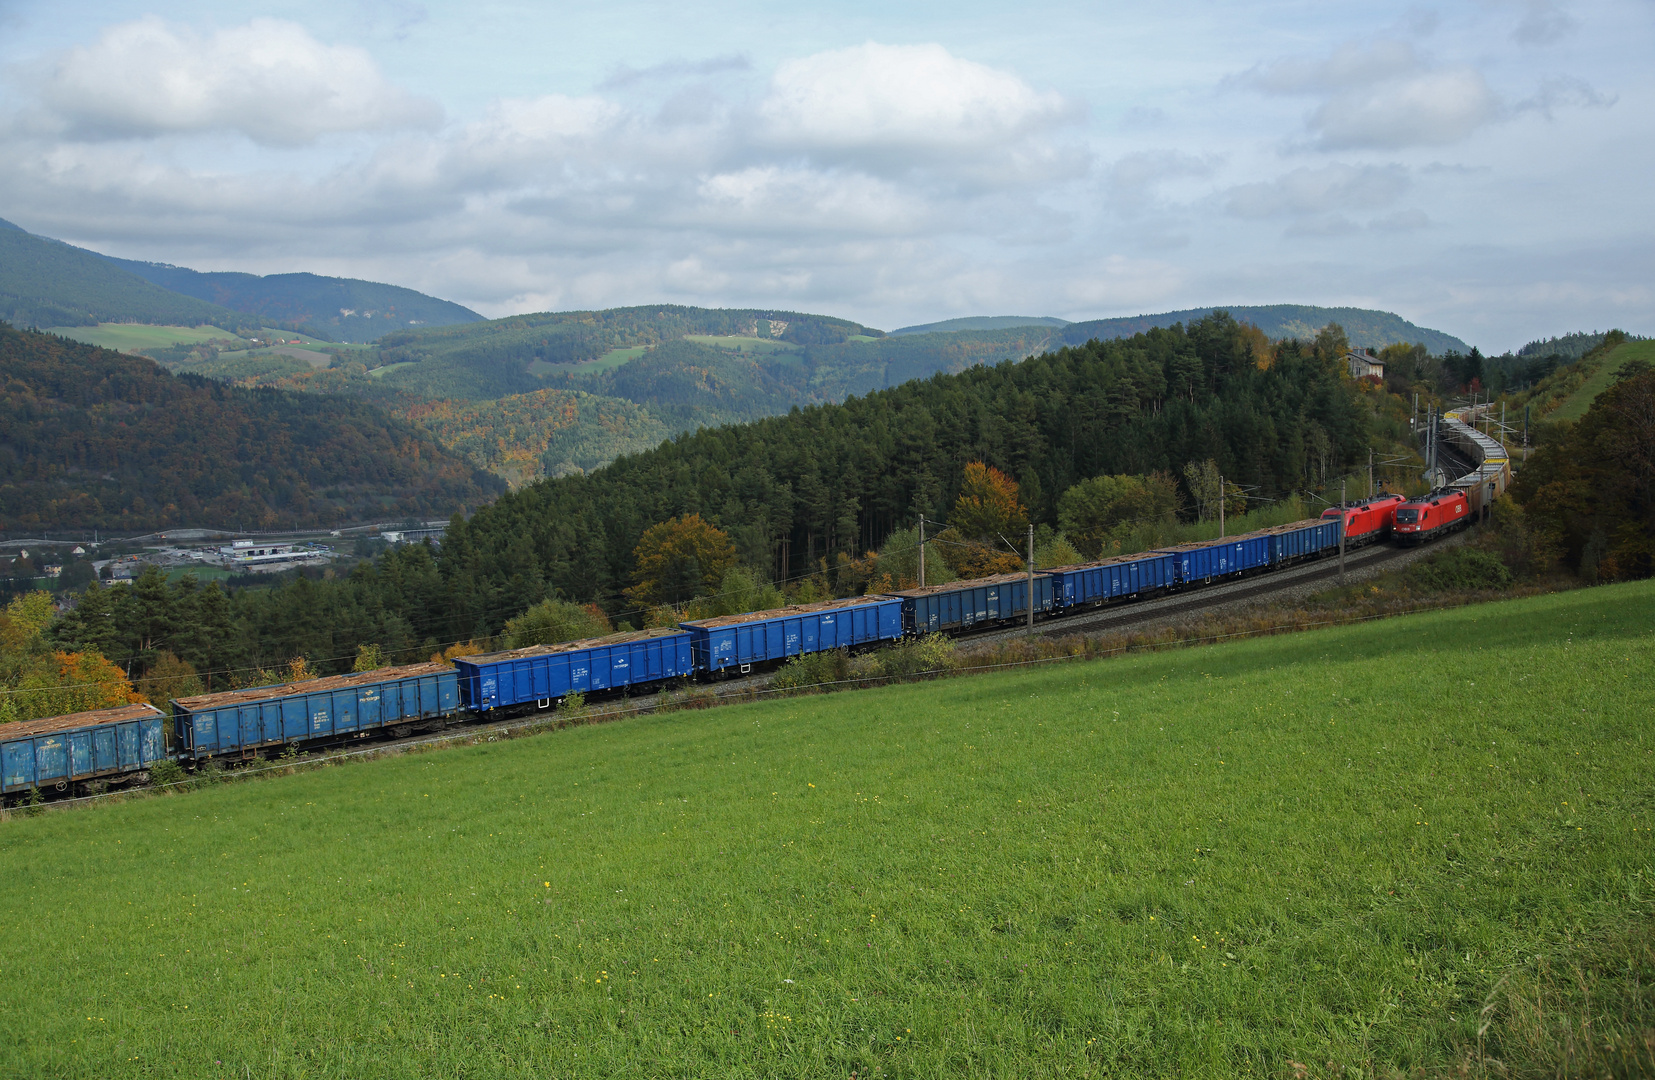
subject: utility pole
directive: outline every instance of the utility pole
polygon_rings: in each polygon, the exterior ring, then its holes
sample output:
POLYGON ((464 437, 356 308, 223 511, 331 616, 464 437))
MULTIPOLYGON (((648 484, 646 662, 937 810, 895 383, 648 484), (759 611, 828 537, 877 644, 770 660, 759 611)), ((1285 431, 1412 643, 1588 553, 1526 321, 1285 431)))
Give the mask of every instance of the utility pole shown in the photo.
POLYGON ((925 518, 921 513, 918 524, 919 536, 918 583, 922 589, 925 585, 925 518))
POLYGON ((1032 634, 1034 630, 1035 596, 1035 564, 1034 541, 1034 527, 1032 523, 1028 526, 1028 569, 1027 580, 1028 630, 1032 634))
POLYGON ((1371 501, 1374 495, 1373 453, 1373 450, 1370 446, 1368 457, 1368 497, 1371 501))
POLYGON ((1436 434, 1435 411, 1434 405, 1428 405, 1426 439, 1427 479, 1435 487, 1436 449, 1436 434))
POLYGON ((1339 541, 1340 576, 1341 584, 1345 582, 1346 564, 1346 524, 1348 513, 1345 505, 1346 483, 1342 478, 1341 483, 1341 493, 1339 527, 1340 534, 1339 541))
POLYGON ((1220 474, 1218 487, 1219 505, 1220 535, 1221 539, 1225 537, 1225 484, 1224 477, 1220 474))

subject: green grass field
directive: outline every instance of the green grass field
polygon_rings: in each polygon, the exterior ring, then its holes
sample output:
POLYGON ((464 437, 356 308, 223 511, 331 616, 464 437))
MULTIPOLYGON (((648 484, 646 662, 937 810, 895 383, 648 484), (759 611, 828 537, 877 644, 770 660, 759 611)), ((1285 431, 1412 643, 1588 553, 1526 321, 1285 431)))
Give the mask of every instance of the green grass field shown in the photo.
POLYGON ((1622 344, 1600 361, 1597 369, 1582 386, 1546 415, 1545 419, 1551 421, 1580 419, 1588 410, 1599 394, 1613 383, 1618 369, 1629 360, 1636 359, 1655 362, 1655 341, 1638 341, 1622 344))
POLYGON ((48 332, 88 344, 123 351, 137 349, 158 348, 181 344, 195 344, 212 340, 230 341, 239 340, 231 332, 212 326, 191 327, 112 323, 106 323, 90 327, 53 327, 48 332))
POLYGON ((719 336, 711 335, 686 335, 686 340, 731 351, 738 349, 750 353, 799 353, 800 347, 787 341, 734 335, 719 336))
POLYGON ((413 366, 415 362, 410 361, 390 364, 368 370, 368 375, 372 378, 382 378, 386 375, 397 370, 413 366))
POLYGON ((0 1076, 287 1077, 1454 1076, 1500 1057, 1520 1075, 1551 1075, 1568 1047, 1636 1074, 1654 1064, 1637 1040, 1653 1030, 1655 583, 1641 582, 1219 646, 639 719, 0 823, 0 1076))

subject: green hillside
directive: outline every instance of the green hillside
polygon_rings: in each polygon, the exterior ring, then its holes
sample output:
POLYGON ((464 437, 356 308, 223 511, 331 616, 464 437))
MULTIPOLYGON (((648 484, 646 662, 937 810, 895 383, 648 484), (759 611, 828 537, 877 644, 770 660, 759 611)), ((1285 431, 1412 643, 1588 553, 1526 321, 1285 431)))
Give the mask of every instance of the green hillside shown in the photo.
POLYGON ((243 390, 195 376, 173 376, 147 358, 124 355, 52 336, 0 326, 0 533, 29 529, 144 530, 182 525, 229 527, 326 526, 367 518, 440 516, 475 507, 503 490, 504 485, 443 450, 429 435, 365 402, 268 390, 243 390))
POLYGON ((1594 369, 1582 379, 1579 386, 1558 402, 1556 406, 1545 414, 1545 419, 1551 421, 1571 421, 1581 419, 1602 392, 1615 382, 1623 366, 1629 362, 1640 361, 1646 364, 1655 364, 1655 341, 1626 341, 1596 360, 1594 369))
POLYGON ((0 824, 0 908, 12 916, 0 945, 7 1014, 0 1071, 15 1076, 979 1076, 1648 1076, 1655 1068, 1655 917, 1646 882, 1653 849, 1646 718, 1655 708, 1655 588, 1646 582, 1233 644, 870 691, 655 716, 0 824))
MULTIPOLYGON (((920 514, 946 521, 968 462, 983 461, 1016 478, 1036 522, 1055 522, 1057 497, 1083 479, 1104 474, 1182 473, 1185 463, 1215 458, 1221 472, 1263 501, 1324 485, 1399 430, 1379 417, 1339 364, 1284 345, 1267 371, 1259 368, 1235 322, 1214 317, 1190 328, 1060 350, 1018 363, 976 367, 738 426, 705 429, 617 462, 589 476, 546 481, 513 492, 447 532, 442 558, 455 558, 456 611, 490 611, 539 598, 523 596, 524 553, 533 551, 537 588, 618 608, 618 593, 632 582, 635 545, 649 526, 693 511, 729 532, 744 561, 767 578, 791 579, 862 555, 920 514)), ((451 639, 496 632, 503 617, 456 623, 451 639)))
POLYGON ((173 293, 125 271, 95 253, 26 232, 8 222, 0 221, 0 320, 29 327, 65 327, 127 322, 186 326, 215 325, 231 330, 257 321, 218 305, 173 293))
POLYGON ((155 325, 135 323, 103 323, 93 326, 61 326, 45 328, 49 332, 83 343, 120 351, 141 351, 146 352, 178 346, 192 346, 210 342, 239 343, 236 336, 210 324, 192 327, 155 325))
POLYGON ((418 362, 422 367, 399 373, 396 379, 423 396, 483 398, 537 388, 527 370, 530 365, 574 366, 596 360, 612 350, 655 345, 692 335, 741 336, 780 340, 798 346, 844 341, 852 337, 879 333, 846 320, 788 312, 735 309, 715 310, 671 305, 525 315, 462 326, 391 334, 381 340, 386 362, 418 362))
POLYGON ((946 332, 997 330, 1032 326, 1059 328, 1069 325, 1068 321, 1051 317, 989 316, 975 316, 958 318, 900 328, 890 332, 892 336, 946 332))
MULTIPOLYGON (((1054 319, 990 318, 952 320, 883 335, 843 320, 789 313, 684 308, 668 306, 528 316, 384 337, 383 362, 410 364, 385 380, 420 397, 486 399, 552 386, 617 396, 652 407, 668 423, 685 428, 780 413, 794 406, 831 402, 940 373, 954 373, 980 363, 1017 359, 1066 344, 1131 336, 1151 328, 1190 323, 1210 313, 1207 309, 1071 324, 1054 319), (716 371, 704 396, 682 396, 680 391, 699 383, 708 369, 731 370, 730 361, 687 349, 650 350, 685 338, 735 356, 756 382, 732 404, 716 371), (649 373, 622 376, 647 357, 649 373), (776 336, 768 327, 785 323, 776 336)), ((1423 342, 1434 352, 1469 349, 1457 338, 1420 328, 1389 313, 1356 309, 1280 305, 1232 309, 1234 317, 1258 325, 1269 337, 1309 340, 1330 321, 1340 321, 1353 344, 1378 348, 1396 341, 1423 342)))
POLYGON ((177 266, 106 257, 110 262, 139 277, 171 291, 289 325, 306 327, 339 341, 359 342, 374 341, 388 332, 422 326, 439 326, 482 321, 483 317, 463 306, 398 286, 304 273, 262 275, 227 272, 201 272, 177 266))
POLYGON ((1469 353, 1470 347, 1460 339, 1436 330, 1419 327, 1390 312, 1357 308, 1302 305, 1238 306, 1219 308, 1201 308, 1132 317, 1096 320, 1069 324, 1062 329, 1062 340, 1075 345, 1092 338, 1126 337, 1153 328, 1194 321, 1216 310, 1226 311, 1236 319, 1256 325, 1271 339, 1296 338, 1309 341, 1330 322, 1340 323, 1353 346, 1377 349, 1394 343, 1423 344, 1433 356, 1448 352, 1469 353))

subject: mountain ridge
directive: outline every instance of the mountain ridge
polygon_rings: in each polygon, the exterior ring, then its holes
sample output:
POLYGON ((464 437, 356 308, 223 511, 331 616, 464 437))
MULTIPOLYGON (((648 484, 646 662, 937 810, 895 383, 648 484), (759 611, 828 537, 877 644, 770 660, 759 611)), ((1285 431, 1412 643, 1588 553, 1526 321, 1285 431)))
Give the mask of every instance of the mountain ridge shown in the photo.
POLYGON ((231 271, 204 272, 176 265, 100 256, 132 274, 172 292, 323 333, 336 341, 367 342, 391 332, 426 326, 434 327, 485 321, 485 317, 459 304, 400 286, 362 279, 333 277, 305 272, 263 275, 231 271))
POLYGON ((1062 328, 1064 342, 1079 345, 1092 338, 1124 338, 1154 328, 1166 328, 1178 323, 1186 324, 1223 310, 1239 321, 1253 324, 1273 340, 1292 338, 1310 340, 1330 322, 1339 322, 1352 346, 1378 349, 1394 343, 1424 344, 1433 355, 1448 352, 1468 353, 1471 347, 1461 339, 1441 331, 1420 327, 1396 314, 1378 309, 1310 305, 1278 304, 1201 307, 1161 313, 1073 322, 1062 328))
POLYGON ((215 325, 232 331, 244 325, 257 326, 256 319, 198 299, 174 293, 108 263, 102 255, 55 239, 39 236, 0 218, 0 268, 0 319, 18 326, 84 326, 107 322, 148 322, 160 325, 215 325))

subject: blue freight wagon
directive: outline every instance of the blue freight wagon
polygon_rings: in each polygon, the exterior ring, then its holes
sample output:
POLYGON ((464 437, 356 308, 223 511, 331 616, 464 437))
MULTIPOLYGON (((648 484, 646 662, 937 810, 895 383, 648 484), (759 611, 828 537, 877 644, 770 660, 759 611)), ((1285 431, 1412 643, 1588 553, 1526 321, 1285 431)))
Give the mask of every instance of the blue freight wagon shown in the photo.
POLYGON ((1338 550, 1343 515, 1330 519, 1311 519, 1262 530, 1268 536, 1271 546, 1271 565, 1278 566, 1305 559, 1318 557, 1338 550))
POLYGON ((164 713, 145 702, 138 704, 6 724, 0 728, 0 792, 11 793, 50 786, 62 791, 72 782, 121 777, 142 771, 166 757, 164 713))
POLYGON ((223 692, 172 701, 175 735, 181 759, 204 759, 229 753, 251 756, 260 749, 313 740, 365 735, 389 727, 399 735, 455 714, 459 710, 458 673, 446 664, 424 663, 278 685, 223 692))
POLYGON ((465 708, 478 711, 534 703, 543 708, 570 693, 620 689, 689 676, 692 672, 691 633, 675 628, 658 628, 557 644, 532 646, 504 652, 456 658, 461 702, 465 708))
POLYGON ((691 634, 693 661, 698 671, 714 673, 736 667, 744 674, 755 664, 777 661, 802 654, 897 640, 903 636, 903 600, 888 596, 868 596, 681 623, 681 627, 691 634))
POLYGON ((1239 536, 1179 545, 1161 549, 1158 553, 1174 554, 1177 584, 1185 585, 1270 566, 1271 546, 1269 537, 1260 533, 1250 533, 1239 536))
POLYGON ((1089 604, 1096 605, 1113 600, 1171 587, 1176 583, 1174 555, 1161 552, 1110 558, 1092 563, 1053 568, 1043 571, 1053 579, 1053 603, 1060 609, 1069 609, 1089 604))
MULTIPOLYGON (((904 631, 908 633, 954 632, 968 629, 981 624, 1026 619, 1029 611, 1029 577, 1025 572, 959 581, 890 593, 902 599, 904 631)), ((1036 612, 1050 612, 1053 607, 1053 579, 1044 572, 1034 575, 1034 602, 1036 612)))

